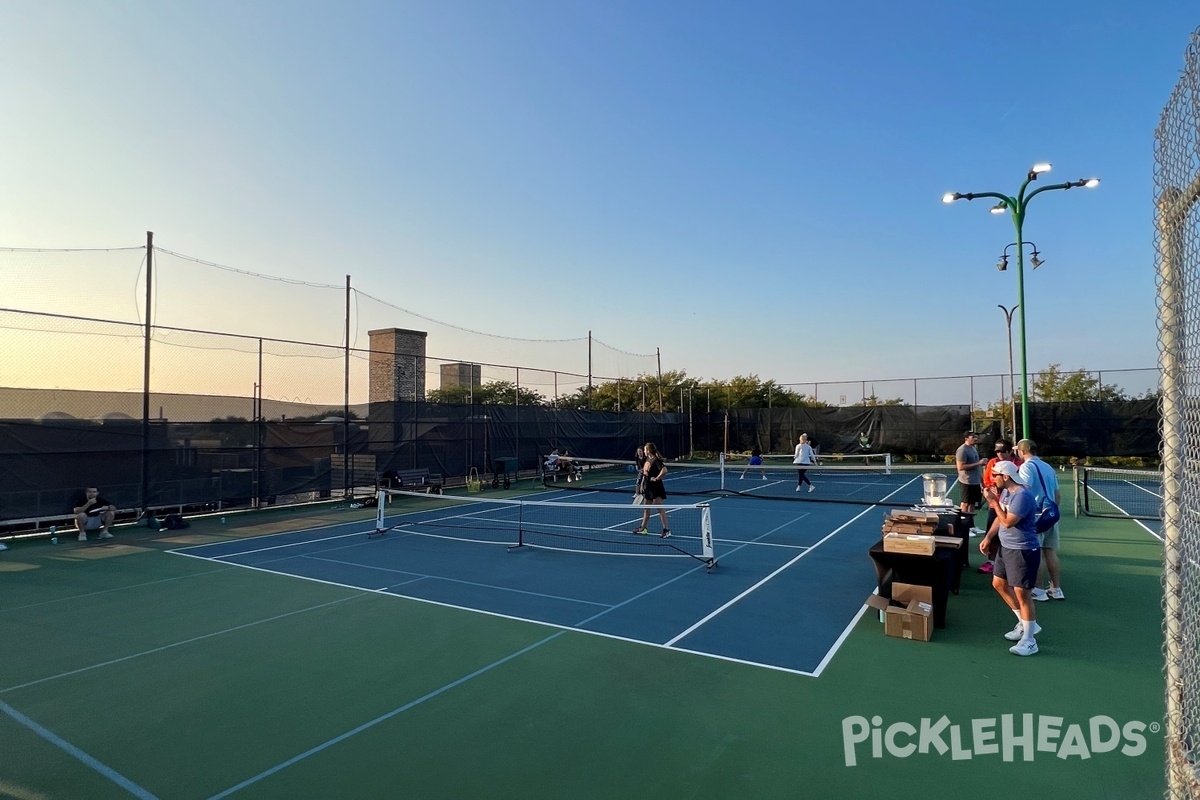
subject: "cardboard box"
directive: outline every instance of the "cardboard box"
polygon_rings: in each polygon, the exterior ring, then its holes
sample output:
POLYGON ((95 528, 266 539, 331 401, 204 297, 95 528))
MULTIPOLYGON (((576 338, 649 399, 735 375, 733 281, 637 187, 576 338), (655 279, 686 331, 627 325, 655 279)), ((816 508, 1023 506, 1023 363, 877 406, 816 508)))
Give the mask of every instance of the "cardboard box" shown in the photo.
POLYGON ((892 586, 892 600, 875 595, 868 598, 867 605, 883 612, 886 635, 899 638, 927 641, 931 639, 933 627, 932 587, 913 585, 896 582, 892 586))
POLYGON ((883 548, 885 552, 891 552, 930 556, 934 554, 936 546, 935 536, 927 535, 907 534, 890 532, 883 535, 883 548))

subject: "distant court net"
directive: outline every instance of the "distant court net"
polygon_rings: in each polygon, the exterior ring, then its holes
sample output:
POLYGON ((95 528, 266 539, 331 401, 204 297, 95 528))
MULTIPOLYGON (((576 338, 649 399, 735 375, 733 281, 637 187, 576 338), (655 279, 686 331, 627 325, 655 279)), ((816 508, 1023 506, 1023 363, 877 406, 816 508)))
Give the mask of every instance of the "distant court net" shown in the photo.
POLYGON ((1081 513, 1088 516, 1162 520, 1163 494, 1161 471, 1138 470, 1096 467, 1078 467, 1075 474, 1077 506, 1081 513))
MULTIPOLYGON (((921 503, 924 492, 923 476, 930 473, 945 474, 949 485, 954 479, 953 465, 895 465, 884 453, 879 463, 869 465, 854 462, 864 456, 847 457, 832 464, 827 462, 805 468, 813 488, 799 482, 799 466, 767 463, 751 466, 744 462, 668 462, 665 484, 669 498, 679 496, 730 496, 781 501, 821 502, 906 507, 921 503)), ((548 488, 633 495, 636 484, 636 467, 631 461, 572 458, 582 478, 569 482, 554 474, 546 474, 543 484, 548 488)))
POLYGON ((399 490, 381 490, 378 494, 378 506, 375 531, 369 535, 383 535, 391 532, 505 546, 511 549, 524 547, 592 554, 653 557, 689 557, 703 562, 709 569, 718 565, 714 553, 710 509, 706 503, 662 506, 668 516, 670 536, 662 538, 657 506, 653 508, 647 534, 633 533, 640 525, 644 507, 627 504, 599 504, 511 500, 416 493, 399 490))

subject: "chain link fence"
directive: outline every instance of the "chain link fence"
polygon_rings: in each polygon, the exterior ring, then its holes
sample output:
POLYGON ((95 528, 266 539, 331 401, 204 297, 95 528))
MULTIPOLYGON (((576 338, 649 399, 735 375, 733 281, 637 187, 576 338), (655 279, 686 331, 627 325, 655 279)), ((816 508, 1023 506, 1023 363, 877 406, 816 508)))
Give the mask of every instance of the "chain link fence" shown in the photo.
POLYGON ((1166 796, 1171 800, 1195 800, 1200 797, 1200 514, 1200 352, 1200 92, 1200 33, 1196 31, 1186 52, 1184 71, 1164 109, 1155 135, 1156 253, 1159 314, 1160 365, 1162 373, 1161 422, 1164 510, 1164 647, 1166 698, 1166 796))

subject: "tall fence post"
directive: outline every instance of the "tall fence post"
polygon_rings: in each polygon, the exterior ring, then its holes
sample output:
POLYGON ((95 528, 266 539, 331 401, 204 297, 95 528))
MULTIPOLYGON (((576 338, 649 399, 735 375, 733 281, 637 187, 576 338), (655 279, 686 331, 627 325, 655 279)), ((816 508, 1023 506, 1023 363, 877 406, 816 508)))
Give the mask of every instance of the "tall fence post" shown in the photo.
POLYGON ((354 479, 351 475, 350 468, 350 416, 349 403, 350 381, 350 330, 351 290, 351 275, 345 275, 345 319, 344 342, 344 397, 343 420, 343 497, 350 497, 353 493, 354 479))
POLYGON ((150 414, 152 311, 153 259, 154 251, 152 231, 147 231, 146 248, 146 277, 144 334, 142 420, 141 467, 140 508, 143 514, 149 509, 150 454, 150 414))

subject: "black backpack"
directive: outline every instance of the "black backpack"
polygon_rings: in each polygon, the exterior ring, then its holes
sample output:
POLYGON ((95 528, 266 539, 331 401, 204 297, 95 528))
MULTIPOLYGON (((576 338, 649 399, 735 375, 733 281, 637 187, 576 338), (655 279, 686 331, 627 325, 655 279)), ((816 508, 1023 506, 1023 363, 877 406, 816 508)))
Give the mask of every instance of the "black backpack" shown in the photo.
POLYGON ((178 530, 190 528, 190 523, 184 519, 180 514, 169 514, 164 519, 161 526, 162 529, 171 530, 178 530))

